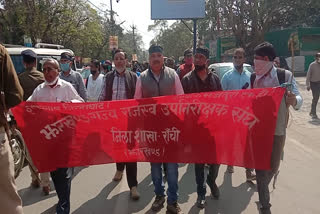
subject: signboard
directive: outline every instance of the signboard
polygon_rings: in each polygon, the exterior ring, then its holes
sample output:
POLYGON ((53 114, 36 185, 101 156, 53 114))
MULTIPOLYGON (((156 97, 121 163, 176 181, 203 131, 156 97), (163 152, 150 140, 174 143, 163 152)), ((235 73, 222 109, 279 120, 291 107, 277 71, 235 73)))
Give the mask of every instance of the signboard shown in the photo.
POLYGON ((118 36, 109 36, 109 48, 110 50, 117 49, 118 49, 118 36))
POLYGON ((132 61, 138 61, 138 59, 137 54, 132 54, 132 61))
POLYGON ((205 16, 205 0, 151 0, 151 18, 152 20, 161 19, 189 19, 204 18, 205 16))

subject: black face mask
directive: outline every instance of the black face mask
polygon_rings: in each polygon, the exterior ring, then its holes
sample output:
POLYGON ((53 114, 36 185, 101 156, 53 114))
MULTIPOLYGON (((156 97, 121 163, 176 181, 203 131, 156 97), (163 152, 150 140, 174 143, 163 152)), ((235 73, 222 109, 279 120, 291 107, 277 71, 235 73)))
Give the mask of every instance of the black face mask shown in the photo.
POLYGON ((206 69, 206 65, 205 64, 203 65, 195 65, 195 71, 198 72, 206 69))
POLYGON ((95 70, 90 70, 91 74, 94 75, 98 72, 95 70))

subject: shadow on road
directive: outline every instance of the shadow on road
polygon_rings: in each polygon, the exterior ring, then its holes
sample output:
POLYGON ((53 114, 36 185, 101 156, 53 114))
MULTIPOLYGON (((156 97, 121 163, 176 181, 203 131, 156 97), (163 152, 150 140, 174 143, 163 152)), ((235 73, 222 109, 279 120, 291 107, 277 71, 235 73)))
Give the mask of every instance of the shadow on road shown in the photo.
MULTIPOLYGON (((118 184, 119 183, 113 182, 109 183, 106 187, 104 187, 98 195, 80 206, 78 209, 73 212, 73 214, 94 213, 115 213, 119 214, 124 213, 132 213, 132 212, 136 213, 144 209, 149 204, 152 199, 154 195, 153 190, 152 180, 149 174, 142 182, 138 184, 138 189, 141 194, 141 197, 139 201, 133 201, 130 199, 130 195, 129 191, 125 191, 115 195, 112 198, 108 199, 109 195, 118 184)), ((120 182, 126 182, 125 180, 120 182)))
POLYGON ((320 119, 313 119, 309 121, 307 122, 313 125, 320 126, 320 119))
MULTIPOLYGON (((54 197, 57 195, 56 193, 51 191, 51 192, 48 196, 44 196, 43 191, 42 193, 42 188, 34 189, 35 188, 26 187, 28 188, 20 189, 18 192, 22 200, 23 204, 23 206, 26 206, 31 205, 38 202, 45 200, 49 198, 54 197)), ((53 183, 51 181, 51 187, 53 187, 53 183)))
POLYGON ((195 175, 194 164, 188 164, 187 169, 185 173, 181 178, 179 182, 179 203, 183 204, 184 203, 190 203, 189 199, 191 194, 193 194, 196 190, 196 184, 195 175))
MULTIPOLYGON (((232 175, 227 172, 224 175, 224 179, 223 184, 219 187, 221 194, 220 199, 216 200, 209 196, 206 197, 206 201, 207 203, 205 209, 204 207, 205 214, 217 214, 215 213, 224 214, 228 214, 230 213, 235 214, 239 214, 243 212, 247 207, 253 195, 256 190, 253 186, 245 182, 240 185, 236 187, 232 187, 232 175)), ((194 205, 188 212, 190 214, 197 214, 201 210, 194 205)))

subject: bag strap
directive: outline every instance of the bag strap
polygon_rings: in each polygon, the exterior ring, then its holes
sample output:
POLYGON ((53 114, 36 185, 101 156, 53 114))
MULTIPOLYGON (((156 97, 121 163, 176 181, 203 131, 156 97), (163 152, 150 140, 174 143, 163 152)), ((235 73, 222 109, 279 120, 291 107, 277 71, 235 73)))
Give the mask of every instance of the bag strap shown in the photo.
POLYGON ((252 73, 250 77, 251 88, 253 88, 255 79, 256 79, 256 73, 252 73))
POLYGON ((285 77, 285 69, 277 68, 277 75, 280 86, 281 85, 286 82, 285 77))

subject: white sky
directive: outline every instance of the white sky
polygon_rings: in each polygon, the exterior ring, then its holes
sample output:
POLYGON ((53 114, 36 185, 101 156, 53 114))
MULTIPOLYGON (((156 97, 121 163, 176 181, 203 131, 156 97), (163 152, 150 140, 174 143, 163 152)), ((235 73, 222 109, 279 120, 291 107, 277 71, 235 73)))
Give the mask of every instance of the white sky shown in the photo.
MULTIPOLYGON (((136 26, 139 34, 142 35, 145 49, 148 49, 150 41, 154 38, 154 34, 152 31, 148 32, 148 26, 154 22, 151 19, 151 0, 119 0, 119 4, 115 1, 117 0, 113 0, 113 10, 120 16, 115 16, 116 23, 122 23, 120 22, 125 21, 121 26, 126 30, 130 30, 133 23, 136 26)), ((110 0, 89 0, 94 4, 99 7, 103 10, 110 9, 110 0), (102 6, 103 3, 107 6, 102 6)), ((174 21, 169 21, 170 25, 174 21)), ((95 6, 90 5, 95 9, 95 6)))

